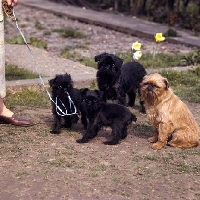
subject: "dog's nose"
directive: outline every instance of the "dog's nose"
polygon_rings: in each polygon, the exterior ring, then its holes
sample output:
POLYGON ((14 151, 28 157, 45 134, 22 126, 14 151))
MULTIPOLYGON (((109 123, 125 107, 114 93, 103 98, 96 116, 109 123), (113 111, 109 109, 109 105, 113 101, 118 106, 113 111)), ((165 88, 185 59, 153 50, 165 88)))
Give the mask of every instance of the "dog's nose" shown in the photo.
POLYGON ((152 85, 148 85, 148 87, 146 88, 148 92, 152 91, 153 89, 152 85))
POLYGON ((110 66, 108 65, 105 67, 108 71, 110 68, 110 66))

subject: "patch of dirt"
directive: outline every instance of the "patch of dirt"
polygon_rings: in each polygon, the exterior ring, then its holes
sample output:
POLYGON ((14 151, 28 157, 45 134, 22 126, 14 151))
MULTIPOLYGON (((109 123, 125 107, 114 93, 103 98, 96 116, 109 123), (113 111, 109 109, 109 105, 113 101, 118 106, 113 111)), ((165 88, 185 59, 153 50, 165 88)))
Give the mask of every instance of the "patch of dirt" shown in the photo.
MULTIPOLYGON (((29 128, 15 127, 8 125, 0 125, 1 132, 0 141, 0 155, 1 159, 0 170, 1 175, 0 180, 0 184, 1 188, 0 195, 2 199, 69 199, 73 200, 90 199, 112 200, 133 199, 147 199, 151 200, 156 199, 175 199, 196 200, 200 198, 200 146, 196 148, 185 150, 178 149, 167 146, 161 150, 157 151, 151 149, 147 139, 152 134, 152 128, 147 119, 146 115, 139 113, 137 107, 131 110, 138 118, 137 123, 132 123, 129 127, 129 133, 127 137, 117 145, 111 146, 104 145, 103 141, 107 140, 110 136, 111 132, 109 128, 105 128, 99 132, 97 137, 85 144, 77 144, 75 139, 79 139, 84 131, 83 126, 79 123, 75 125, 69 130, 63 128, 61 134, 57 135, 50 134, 50 132, 53 121, 50 109, 18 107, 14 110, 21 115, 26 116, 34 120, 35 125, 29 128)), ((200 104, 188 104, 200 125, 200 119, 198 115, 200 108, 200 104)))
MULTIPOLYGON (((48 108, 14 107, 13 109, 17 114, 31 118, 36 125, 26 128, 0 124, 1 135, 0 136, 0 155, 1 159, 0 168, 0 185, 1 189, 0 194, 1 199, 47 199, 92 200, 96 199, 105 200, 121 200, 125 199, 138 200, 181 200, 196 200, 200 199, 200 145, 196 148, 185 150, 178 149, 167 146, 159 151, 152 150, 150 145, 146 139, 152 134, 152 128, 147 119, 146 115, 139 113, 137 108, 130 110, 137 115, 138 121, 129 125, 129 133, 127 137, 117 145, 113 146, 107 146, 102 143, 110 136, 110 128, 105 128, 99 132, 98 136, 87 144, 79 144, 75 142, 81 135, 84 131, 83 126, 79 123, 73 126, 71 130, 63 129, 60 135, 54 135, 50 134, 52 123, 51 107, 49 102, 48 108)), ((74 45, 89 42, 88 49, 84 50, 77 50, 82 54, 88 56, 93 56, 104 51, 108 51, 113 53, 130 49, 132 42, 142 40, 145 48, 150 48, 154 42, 143 39, 130 36, 100 27, 85 24, 59 17, 43 11, 27 8, 20 5, 15 8, 20 26, 24 25, 22 29, 27 37, 39 37, 46 40, 49 46, 48 51, 57 54, 66 45, 74 45), (85 41, 77 39, 64 39, 59 37, 57 33, 46 36, 40 31, 34 28, 34 24, 37 19, 47 30, 51 30, 55 28, 66 27, 76 28, 84 32, 89 36, 85 41)), ((176 50, 179 51, 190 49, 182 45, 177 45, 162 43, 161 48, 168 52, 176 50)), ((189 104, 187 103, 198 123, 200 126, 200 104, 189 104)), ((7 36, 10 37, 16 35, 15 26, 10 24, 7 28, 7 36)))

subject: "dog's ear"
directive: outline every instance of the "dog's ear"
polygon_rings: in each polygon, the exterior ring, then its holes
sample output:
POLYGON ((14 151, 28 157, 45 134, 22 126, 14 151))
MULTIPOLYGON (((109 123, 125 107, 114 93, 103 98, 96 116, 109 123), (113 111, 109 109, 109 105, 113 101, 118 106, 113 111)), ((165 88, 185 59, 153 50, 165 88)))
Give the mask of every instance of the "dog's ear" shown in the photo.
POLYGON ((164 89, 168 90, 170 84, 169 83, 167 79, 165 77, 163 80, 166 86, 166 88, 164 89))
POLYGON ((96 55, 94 58, 95 62, 99 62, 101 59, 102 58, 108 55, 108 53, 101 53, 103 54, 96 55))
POLYGON ((98 90, 94 90, 98 96, 102 101, 104 93, 105 92, 98 90))
POLYGON ((50 80, 49 79, 49 84, 51 88, 52 88, 55 81, 55 78, 54 78, 50 80))
POLYGON ((65 75, 69 77, 71 80, 71 75, 67 73, 65 75))
POLYGON ((117 56, 116 55, 112 55, 112 59, 117 67, 120 68, 122 66, 123 62, 123 60, 117 56))
POLYGON ((87 88, 81 88, 80 90, 81 96, 85 96, 87 91, 90 89, 87 88))

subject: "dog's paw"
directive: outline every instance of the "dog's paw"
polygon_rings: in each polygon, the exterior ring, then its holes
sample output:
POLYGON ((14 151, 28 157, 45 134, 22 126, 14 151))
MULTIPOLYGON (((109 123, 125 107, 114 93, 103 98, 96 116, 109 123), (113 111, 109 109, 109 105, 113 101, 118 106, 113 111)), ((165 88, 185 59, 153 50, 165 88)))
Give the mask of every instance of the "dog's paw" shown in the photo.
POLYGON ((146 112, 145 108, 141 107, 143 108, 140 108, 139 112, 146 114, 146 112))
POLYGON ((148 140, 150 143, 156 143, 158 141, 158 137, 156 136, 151 136, 153 137, 149 137, 148 140))
POLYGON ((163 148, 165 144, 161 142, 157 142, 152 145, 152 149, 157 150, 159 150, 163 148))
POLYGON ((54 130, 50 131, 51 134, 60 134, 60 131, 54 130))
POLYGON ((87 143, 88 141, 88 139, 85 139, 84 138, 76 140, 77 143, 87 143))
POLYGON ((114 145, 118 144, 118 141, 114 141, 110 140, 112 141, 108 141, 102 142, 106 145, 114 145))
POLYGON ((130 107, 134 107, 135 105, 135 103, 130 101, 128 103, 129 108, 130 107))

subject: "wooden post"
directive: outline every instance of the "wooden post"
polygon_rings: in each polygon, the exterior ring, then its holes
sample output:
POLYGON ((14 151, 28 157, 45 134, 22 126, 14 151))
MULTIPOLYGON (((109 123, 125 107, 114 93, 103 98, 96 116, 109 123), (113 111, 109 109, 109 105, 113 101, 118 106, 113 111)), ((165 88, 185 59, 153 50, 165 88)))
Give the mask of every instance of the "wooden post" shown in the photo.
POLYGON ((5 83, 6 85, 5 76, 5 51, 4 34, 4 18, 2 6, 2 0, 0 0, 0 98, 4 98, 6 94, 6 87, 5 83))

